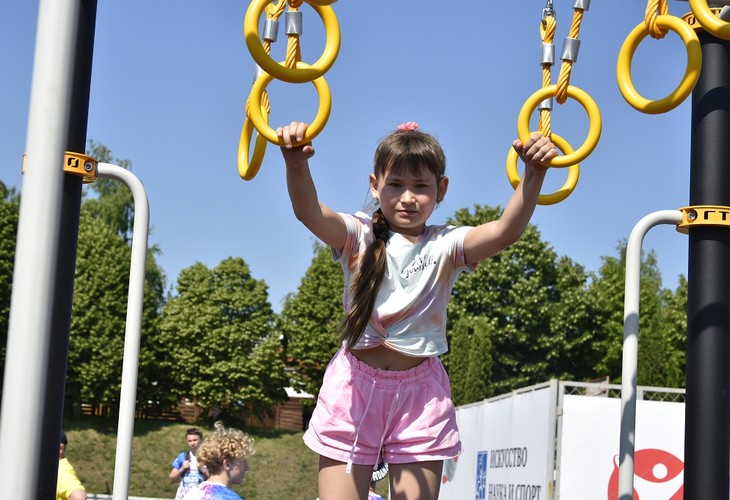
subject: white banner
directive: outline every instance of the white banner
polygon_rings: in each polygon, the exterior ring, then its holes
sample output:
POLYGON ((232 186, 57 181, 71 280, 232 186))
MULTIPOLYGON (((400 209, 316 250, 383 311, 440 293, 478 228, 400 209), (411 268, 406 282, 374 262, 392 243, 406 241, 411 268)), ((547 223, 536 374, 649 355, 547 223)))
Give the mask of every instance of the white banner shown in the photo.
POLYGON ((548 471, 546 467, 549 441, 554 438, 554 430, 549 427, 550 391, 547 387, 535 391, 516 394, 510 397, 492 402, 457 408, 457 419, 464 451, 456 461, 447 461, 444 466, 444 475, 440 498, 458 500, 547 500, 548 471))
MULTIPOLYGON (((440 499, 452 500, 553 500, 552 484, 553 472, 550 457, 553 452, 552 444, 557 443, 560 457, 554 465, 558 491, 555 497, 561 500, 616 500, 618 496, 618 458, 620 423, 620 399, 606 397, 564 395, 559 430, 552 419, 550 389, 546 387, 534 391, 518 393, 502 399, 457 408, 457 418, 464 450, 458 459, 445 462, 440 499)), ((638 401, 635 446, 635 497, 644 500, 679 500, 683 499, 684 445, 684 403, 638 401)))
MULTIPOLYGON (((562 421, 561 450, 559 468, 559 500, 612 499, 617 499, 618 461, 621 404, 620 399, 566 395, 564 399, 562 421)), ((635 446, 635 469, 634 489, 640 500, 679 500, 683 498, 684 445, 684 403, 637 401, 637 414, 635 446)))

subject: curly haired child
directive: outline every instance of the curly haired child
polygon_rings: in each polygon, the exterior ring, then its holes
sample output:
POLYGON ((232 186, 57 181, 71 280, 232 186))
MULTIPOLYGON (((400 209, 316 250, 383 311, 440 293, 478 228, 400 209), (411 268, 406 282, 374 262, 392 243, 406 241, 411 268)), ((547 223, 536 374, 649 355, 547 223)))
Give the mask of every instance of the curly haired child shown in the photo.
POLYGON ((239 429, 225 428, 221 422, 216 422, 214 431, 203 442, 198 450, 197 457, 199 462, 207 471, 208 477, 205 481, 191 489, 184 498, 184 500, 241 500, 241 497, 228 487, 232 485, 239 485, 243 483, 244 477, 249 468, 248 459, 254 452, 253 439, 239 429))

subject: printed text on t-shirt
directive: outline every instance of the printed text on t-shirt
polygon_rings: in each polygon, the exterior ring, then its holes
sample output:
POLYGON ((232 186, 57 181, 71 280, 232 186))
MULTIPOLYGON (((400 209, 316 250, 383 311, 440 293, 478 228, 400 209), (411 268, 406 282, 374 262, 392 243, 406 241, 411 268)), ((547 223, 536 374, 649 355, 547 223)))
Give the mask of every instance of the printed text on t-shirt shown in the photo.
POLYGON ((423 257, 419 255, 402 271, 401 275, 404 279, 408 279, 412 275, 423 270, 424 269, 429 266, 436 264, 436 262, 433 255, 427 255, 423 257))

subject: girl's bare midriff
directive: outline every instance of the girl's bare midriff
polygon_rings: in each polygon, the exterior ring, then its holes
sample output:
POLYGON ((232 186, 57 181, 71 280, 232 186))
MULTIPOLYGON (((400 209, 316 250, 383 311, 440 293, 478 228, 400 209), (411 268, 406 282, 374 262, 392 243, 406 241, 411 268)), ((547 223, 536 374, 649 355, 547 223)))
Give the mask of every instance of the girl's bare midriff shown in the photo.
POLYGON ((410 369, 418 365, 427 358, 408 356, 384 346, 378 346, 373 348, 353 350, 351 352, 356 358, 372 367, 386 370, 397 371, 402 371, 410 369))

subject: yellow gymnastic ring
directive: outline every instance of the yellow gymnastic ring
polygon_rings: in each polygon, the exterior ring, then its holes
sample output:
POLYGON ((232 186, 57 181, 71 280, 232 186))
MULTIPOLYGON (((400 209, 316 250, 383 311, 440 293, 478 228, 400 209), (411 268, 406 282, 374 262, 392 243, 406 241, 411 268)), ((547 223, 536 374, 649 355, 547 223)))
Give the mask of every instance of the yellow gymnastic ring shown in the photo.
MULTIPOLYGON (((567 89, 567 96, 573 98, 583 106, 589 116, 589 130, 585 141, 581 147, 562 156, 556 157, 546 164, 552 167, 564 167, 576 164, 585 159, 595 149, 601 134, 602 124, 600 112, 595 102, 586 92, 575 86, 569 85, 567 89)), ((550 85, 539 90, 527 99, 519 113, 517 127, 518 136, 523 145, 530 138, 529 120, 532 113, 540 102, 549 97, 556 95, 557 85, 550 85)))
MULTIPOLYGON (((239 141, 238 156, 238 171, 243 180, 247 181, 253 179, 258 172, 263 161, 266 149, 267 141, 262 135, 258 134, 256 138, 253 154, 249 162, 249 151, 254 129, 253 122, 247 117, 244 121, 239 141)), ((262 110, 262 117, 264 113, 262 110)))
POLYGON ((633 107, 639 111, 649 114, 657 114, 666 112, 676 107, 687 98, 694 88, 700 75, 702 60, 702 53, 698 38, 695 32, 689 25, 679 18, 667 15, 659 15, 656 19, 657 24, 662 28, 674 31, 682 38, 687 50, 687 64, 684 76, 678 87, 665 98, 658 100, 649 100, 638 94, 631 80, 631 62, 636 49, 640 43, 649 33, 645 23, 641 23, 635 27, 625 40, 619 52, 616 71, 619 88, 625 100, 633 107))
POLYGON ((326 32, 325 48, 319 60, 305 68, 288 68, 284 65, 273 60, 263 47, 261 42, 258 24, 261 14, 265 8, 272 0, 252 0, 245 16, 244 23, 244 29, 245 41, 252 56, 258 65, 267 73, 278 79, 291 83, 303 83, 312 81, 321 76, 332 66, 339 52, 341 35, 338 22, 332 7, 319 5, 315 3, 310 3, 311 7, 318 13, 324 24, 326 32))
POLYGON ((726 40, 730 40, 730 24, 717 17, 710 8, 706 0, 689 0, 689 3, 691 10, 695 17, 706 31, 718 37, 726 40))
MULTIPOLYGON (((331 94, 327 83, 323 76, 312 81, 316 89, 319 97, 319 107, 316 116, 307 129, 302 140, 298 142, 293 143, 294 147, 307 143, 317 136, 323 129, 327 122, 331 111, 331 94)), ((281 145, 275 130, 268 125, 268 121, 264 119, 263 113, 260 106, 250 105, 248 110, 250 119, 260 135, 262 135, 270 142, 274 144, 281 145)), ((249 97, 249 103, 260 103, 266 86, 272 81, 274 77, 266 73, 262 73, 253 85, 249 97)), ((308 68, 307 63, 297 62, 297 67, 308 68)))
MULTIPOLYGON (((538 204, 543 205, 550 205, 558 203, 567 198, 575 188, 579 178, 580 167, 577 163, 570 166, 568 170, 568 177, 562 187, 554 193, 546 195, 539 195, 538 200, 538 204)), ((514 148, 510 148, 506 162, 507 174, 512 187, 516 189, 520 181, 517 165, 518 155, 514 148)), ((567 155, 573 153, 573 149, 567 141, 558 135, 553 133, 551 137, 556 146, 567 155)))

